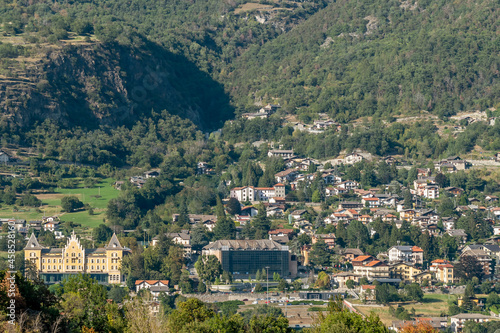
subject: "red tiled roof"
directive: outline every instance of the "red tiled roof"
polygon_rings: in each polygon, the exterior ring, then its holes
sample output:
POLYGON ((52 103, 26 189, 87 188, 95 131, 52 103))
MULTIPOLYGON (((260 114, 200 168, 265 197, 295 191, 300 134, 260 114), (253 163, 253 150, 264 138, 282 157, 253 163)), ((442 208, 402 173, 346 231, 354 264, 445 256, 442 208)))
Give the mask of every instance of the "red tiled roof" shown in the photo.
POLYGON ((365 265, 367 267, 372 267, 379 264, 380 263, 382 262, 378 260, 374 260, 370 262, 365 265))
POLYGON ((368 259, 372 257, 369 255, 362 255, 364 256, 359 256, 353 259, 353 261, 363 261, 368 259))
POLYGON ((423 251, 420 247, 416 246, 413 246, 412 249, 413 252, 423 252, 423 251))
POLYGON ((374 289, 376 289, 376 286, 372 285, 363 285, 361 286, 363 290, 374 289))

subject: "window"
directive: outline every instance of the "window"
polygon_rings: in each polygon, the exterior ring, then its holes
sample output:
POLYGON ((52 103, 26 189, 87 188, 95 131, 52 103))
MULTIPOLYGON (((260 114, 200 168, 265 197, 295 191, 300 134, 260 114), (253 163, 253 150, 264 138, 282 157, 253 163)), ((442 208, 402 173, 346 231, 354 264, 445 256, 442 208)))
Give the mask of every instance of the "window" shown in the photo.
POLYGON ((61 265, 59 265, 59 270, 61 270, 61 265))
POLYGON ((45 263, 45 259, 42 259, 42 263, 45 263))
POLYGON ((51 266, 49 264, 48 266, 48 270, 50 270, 51 266))
POLYGON ((93 260, 92 258, 91 263, 94 263, 94 259, 93 260))
POLYGON ((100 263, 100 259, 97 259, 97 263, 100 263))
POLYGON ((103 258, 102 263, 105 263, 105 259, 104 260, 103 258))
POLYGON ((91 269, 94 270, 94 266, 92 264, 91 269))
POLYGON ((81 266, 79 264, 78 269, 81 270, 81 266))
POLYGON ((66 259, 66 263, 69 263, 69 259, 66 259))
POLYGON ((46 266, 42 265, 42 269, 45 269, 45 267, 46 266))
POLYGON ((78 257, 81 257, 81 253, 80 254, 79 252, 78 257))
POLYGON ((62 259, 59 259, 59 263, 62 263, 62 259))

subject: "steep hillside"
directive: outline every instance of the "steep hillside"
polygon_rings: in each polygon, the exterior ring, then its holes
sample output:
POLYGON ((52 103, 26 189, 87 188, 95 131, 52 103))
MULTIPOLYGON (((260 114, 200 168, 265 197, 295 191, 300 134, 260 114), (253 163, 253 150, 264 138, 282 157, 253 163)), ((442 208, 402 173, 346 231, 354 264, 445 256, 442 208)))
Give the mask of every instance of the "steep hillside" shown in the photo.
POLYGON ((189 119, 202 128, 218 127, 223 121, 232 117, 232 109, 221 85, 214 81, 205 73, 200 71, 191 63, 182 56, 172 54, 152 43, 142 41, 133 46, 123 46, 116 43, 86 43, 46 49, 36 62, 27 68, 16 68, 8 77, 0 78, 0 103, 3 119, 23 128, 30 127, 48 118, 65 127, 80 126, 94 129, 100 125, 127 125, 150 116, 151 112, 165 110, 189 119))
POLYGON ((494 106, 500 96, 499 70, 500 66, 499 7, 497 1, 481 0, 472 2, 460 0, 452 4, 446 1, 369 1, 363 0, 349 1, 343 0, 331 4, 297 27, 260 47, 254 47, 236 60, 225 78, 221 79, 232 93, 234 99, 245 105, 249 105, 262 98, 281 102, 289 112, 307 113, 328 112, 340 121, 368 115, 391 115, 425 109, 441 116, 450 115, 460 110, 494 106))

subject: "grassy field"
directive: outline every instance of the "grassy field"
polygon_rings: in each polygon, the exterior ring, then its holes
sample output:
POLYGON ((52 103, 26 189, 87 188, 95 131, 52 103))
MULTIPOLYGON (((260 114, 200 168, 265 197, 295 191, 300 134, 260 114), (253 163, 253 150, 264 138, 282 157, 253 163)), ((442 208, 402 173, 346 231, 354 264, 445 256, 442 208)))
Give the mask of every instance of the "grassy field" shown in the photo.
POLYGON ((0 208, 0 218, 11 218, 31 220, 40 220, 43 215, 48 216, 56 215, 60 216, 61 221, 71 221, 82 225, 82 227, 93 228, 102 223, 105 216, 105 212, 108 201, 118 196, 119 192, 113 187, 114 179, 108 178, 100 180, 93 188, 85 188, 81 182, 77 188, 69 189, 58 188, 52 193, 45 193, 36 195, 42 202, 42 206, 38 208, 29 208, 19 207, 18 211, 14 212, 12 206, 7 206, 0 208), (61 212, 61 198, 70 195, 78 197, 84 204, 88 204, 94 208, 94 215, 89 215, 87 211, 82 211, 71 213, 65 213, 61 212))
MULTIPOLYGON (((410 312, 413 307, 416 312, 416 316, 425 317, 439 317, 442 312, 447 312, 448 308, 448 300, 455 299, 457 296, 444 294, 425 294, 423 303, 402 303, 400 304, 410 312)), ((376 306, 358 306, 357 309, 364 314, 368 315, 372 312, 379 316, 381 320, 384 324, 389 325, 395 320, 399 320, 389 313, 389 306, 378 307, 376 306)), ((392 306, 396 308, 397 303, 392 304, 392 306)), ((352 303, 356 306, 355 302, 352 303)))

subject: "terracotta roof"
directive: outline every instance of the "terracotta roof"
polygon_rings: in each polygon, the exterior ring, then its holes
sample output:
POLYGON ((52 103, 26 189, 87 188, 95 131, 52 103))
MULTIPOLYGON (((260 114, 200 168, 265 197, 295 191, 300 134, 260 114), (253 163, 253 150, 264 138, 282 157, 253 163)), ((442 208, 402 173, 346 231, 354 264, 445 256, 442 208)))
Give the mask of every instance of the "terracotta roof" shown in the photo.
POLYGON ((361 286, 363 290, 365 290, 372 289, 372 290, 376 289, 376 286, 372 285, 363 285, 361 286))
POLYGON ((274 187, 279 186, 286 186, 284 184, 278 183, 279 184, 275 184, 274 187))
POLYGON ((277 229, 269 231, 269 234, 277 234, 281 233, 288 234, 294 233, 294 230, 292 229, 277 229))
POLYGON ((153 285, 160 282, 166 285, 170 284, 169 283, 169 280, 136 280, 135 283, 135 285, 138 285, 143 283, 144 282, 150 285, 153 285))
POLYGON ((416 246, 413 246, 412 249, 413 252, 423 252, 423 251, 420 247, 416 246))
POLYGON ((430 263, 445 263, 446 261, 442 259, 437 259, 435 260, 434 260, 430 263))
POLYGON ((363 198, 364 201, 379 201, 379 198, 363 198))
POLYGON ((361 255, 363 256, 359 256, 353 259, 353 261, 363 261, 368 259, 372 257, 373 256, 367 255, 361 255))
POLYGON ((367 267, 372 267, 377 265, 382 262, 378 260, 374 260, 370 262, 365 265, 367 267))

